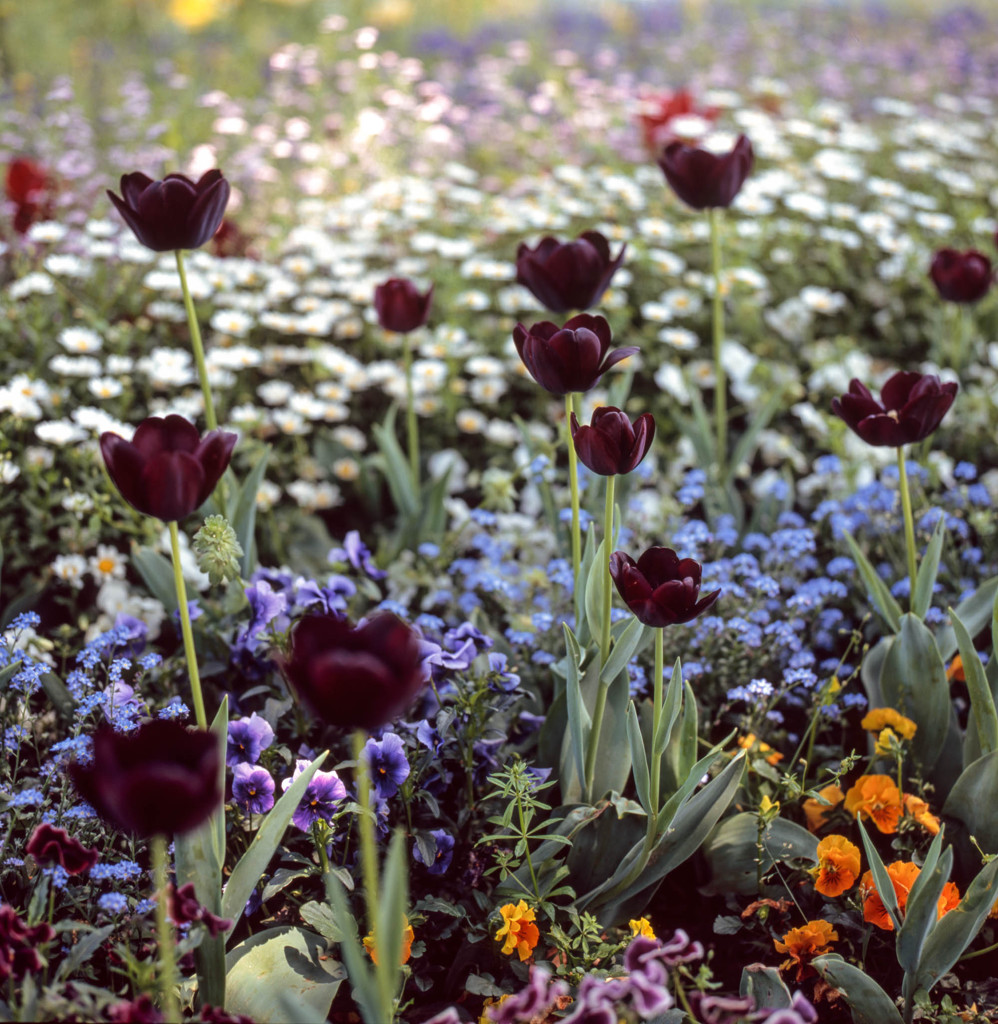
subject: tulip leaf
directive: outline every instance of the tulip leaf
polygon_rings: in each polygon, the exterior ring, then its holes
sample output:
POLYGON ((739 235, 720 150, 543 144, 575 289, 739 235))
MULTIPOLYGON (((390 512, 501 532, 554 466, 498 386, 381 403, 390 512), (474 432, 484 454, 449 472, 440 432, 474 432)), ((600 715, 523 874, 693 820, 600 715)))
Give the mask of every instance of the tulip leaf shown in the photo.
MULTIPOLYGON (((74 717, 76 702, 65 684, 58 676, 51 672, 46 672, 41 677, 40 681, 45 692, 61 717, 70 720, 74 717)), ((21 664, 18 662, 14 669, 21 664)), ((12 671, 11 676, 17 673, 12 671)), ((0 686, 6 681, 2 680, 0 686)))
POLYGON ((231 526, 243 551, 241 573, 244 580, 249 579, 255 567, 256 555, 254 538, 257 506, 257 496, 271 451, 269 446, 264 448, 252 469, 241 485, 231 518, 231 526))
POLYGON ((603 618, 603 579, 609 554, 607 550, 608 545, 605 539, 600 542, 588 571, 585 586, 585 608, 587 624, 591 635, 598 643, 600 638, 603 618))
POLYGON ((342 965, 328 956, 326 942, 316 934, 300 927, 280 926, 258 932, 234 948, 226 957, 228 989, 225 1008, 229 1014, 246 1016, 262 1024, 323 1024, 345 974, 342 965))
POLYGON ((675 722, 681 708, 684 689, 681 662, 678 657, 673 668, 669 684, 664 697, 662 712, 659 723, 658 734, 653 739, 652 751, 654 756, 662 756, 668 747, 675 722))
POLYGON ((697 454, 699 465, 710 466, 719 461, 716 449, 716 441, 712 425, 703 402, 699 386, 691 386, 684 373, 683 378, 687 388, 693 413, 692 419, 679 414, 675 417, 683 434, 690 439, 697 454))
POLYGON ((328 752, 323 752, 307 766, 267 814, 249 847, 235 866, 224 890, 222 901, 222 916, 233 921, 225 936, 231 934, 243 912, 249 897, 261 878, 280 843, 295 811, 301 801, 312 778, 326 757, 328 752))
POLYGON ((943 806, 943 814, 958 819, 975 838, 985 853, 998 854, 998 818, 993 811, 998 802, 998 751, 994 751, 981 757, 969 765, 959 777, 950 792, 943 806))
POLYGON ((865 583, 876 608, 893 632, 897 633, 900 628, 901 608, 891 594, 885 583, 849 533, 844 531, 845 540, 856 563, 861 577, 865 583))
MULTIPOLYGON (((627 785, 631 768, 630 753, 627 739, 626 722, 627 708, 630 701, 630 683, 626 671, 619 673, 617 677, 606 684, 600 684, 598 680, 598 659, 594 657, 592 669, 593 677, 591 687, 587 692, 595 693, 599 685, 606 685, 607 691, 590 797, 594 798, 610 792, 623 792, 627 785)), ((590 678, 587 672, 586 681, 590 678)))
POLYGON ((876 889, 896 931, 900 931, 901 923, 900 912, 895 889, 885 866, 861 821, 858 817, 856 822, 871 871, 876 889))
MULTIPOLYGON (((974 593, 957 605, 955 610, 971 637, 977 636, 993 618, 995 601, 998 596, 998 575, 983 582, 974 593)), ((950 624, 939 629, 936 638, 937 646, 944 662, 948 662, 957 650, 957 643, 954 629, 950 624)))
POLYGON ((601 671, 600 678, 605 682, 612 680, 625 668, 633 656, 639 652, 652 634, 649 628, 642 623, 636 618, 632 618, 614 642, 609 656, 601 671))
POLYGON ((575 581, 574 597, 575 615, 575 626, 580 644, 585 647, 590 639, 596 639, 600 636, 598 630, 594 633, 589 629, 587 619, 587 589, 586 585, 596 553, 595 530, 594 525, 590 524, 581 558, 578 577, 575 581))
POLYGON ((164 556, 151 548, 143 546, 132 551, 131 562, 143 579, 153 596, 158 599, 167 611, 171 614, 177 610, 178 604, 172 562, 164 556))
POLYGON ((927 992, 950 970, 977 935, 998 898, 998 859, 993 859, 986 864, 971 882, 959 904, 938 921, 923 945, 915 979, 914 989, 924 988, 927 992))
POLYGON ((814 958, 812 965, 826 982, 843 994, 852 1012, 854 1024, 903 1024, 903 1020, 892 999, 880 986, 861 969, 848 963, 837 954, 827 954, 814 958))
POLYGON ((358 936, 356 920, 351 912, 344 888, 339 880, 332 872, 327 872, 324 879, 327 897, 333 912, 336 927, 340 934, 340 951, 349 979, 351 996, 359 1009, 366 1024, 378 1024, 391 1019, 391 1013, 386 1014, 380 1003, 380 996, 376 977, 365 956, 358 936))
POLYGON ((648 758, 645 749, 644 739, 641 732, 634 704, 632 700, 628 705, 626 722, 628 739, 630 747, 632 770, 638 801, 650 817, 657 814, 658 808, 650 806, 650 776, 648 758))
POLYGON ((566 702, 569 731, 569 741, 571 745, 577 779, 580 785, 584 779, 584 761, 591 729, 591 718, 583 700, 580 673, 581 650, 575 637, 570 628, 563 623, 567 652, 566 702))
POLYGON ((975 648, 972 637, 955 611, 950 607, 948 611, 956 640, 970 698, 974 726, 982 755, 998 750, 998 713, 995 706, 995 701, 982 664, 975 648))
MULTIPOLYGON (((378 961, 375 971, 381 1004, 390 1015, 402 978, 400 967, 402 960, 403 937, 408 906, 408 873, 406 840, 402 831, 396 830, 391 840, 383 874, 379 882, 379 893, 377 897, 377 920, 374 930, 378 961)), ((374 899, 374 894, 367 893, 367 899, 374 899)))
POLYGON ((914 978, 925 942, 938 921, 937 904, 952 871, 953 859, 953 847, 948 847, 940 857, 942 830, 936 836, 925 862, 910 891, 905 910, 905 917, 897 936, 896 947, 898 961, 905 972, 906 999, 911 999, 915 990, 907 991, 907 987, 914 978))
POLYGON ((911 605, 912 613, 923 620, 931 604, 935 584, 945 535, 945 517, 940 516, 917 571, 911 605))
POLYGON ((764 1007, 768 1010, 777 1010, 792 1007, 792 997, 777 968, 754 962, 744 967, 741 976, 739 991, 741 997, 753 997, 755 1007, 764 1007))
POLYGON ((899 633, 891 639, 880 677, 880 686, 885 704, 900 711, 916 723, 917 730, 911 742, 912 756, 926 770, 931 769, 940 755, 949 728, 950 694, 945 667, 931 632, 925 624, 911 612, 901 616, 899 633))
POLYGON ((375 424, 372 429, 381 457, 380 467, 383 471, 392 499, 404 519, 415 519, 419 512, 419 499, 411 473, 410 465, 395 435, 395 421, 397 413, 397 405, 393 404, 388 411, 383 424, 375 424))

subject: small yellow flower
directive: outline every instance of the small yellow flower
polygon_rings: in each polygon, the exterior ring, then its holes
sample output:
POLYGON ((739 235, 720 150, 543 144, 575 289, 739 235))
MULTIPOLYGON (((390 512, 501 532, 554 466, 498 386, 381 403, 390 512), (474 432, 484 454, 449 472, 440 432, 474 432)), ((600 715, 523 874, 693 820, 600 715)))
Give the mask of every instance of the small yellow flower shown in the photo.
POLYGON ((861 727, 868 731, 879 733, 888 726, 898 735, 907 740, 912 739, 917 729, 917 724, 891 707, 872 708, 861 721, 861 727))
POLYGON ((892 757, 899 747, 900 739, 892 728, 886 727, 880 731, 876 741, 874 750, 875 754, 885 756, 892 757))
POLYGON ((654 940, 656 937, 649 919, 642 917, 638 919, 633 919, 629 921, 632 937, 643 936, 654 940))
POLYGON ((507 955, 517 952, 521 961, 527 960, 539 941, 539 931, 535 923, 535 911, 521 899, 517 904, 506 904, 499 909, 505 923, 494 936, 497 941, 504 940, 502 952, 507 955))
POLYGON ((773 801, 768 795, 764 795, 760 803, 760 813, 764 816, 774 816, 778 815, 780 809, 780 805, 779 801, 773 801))

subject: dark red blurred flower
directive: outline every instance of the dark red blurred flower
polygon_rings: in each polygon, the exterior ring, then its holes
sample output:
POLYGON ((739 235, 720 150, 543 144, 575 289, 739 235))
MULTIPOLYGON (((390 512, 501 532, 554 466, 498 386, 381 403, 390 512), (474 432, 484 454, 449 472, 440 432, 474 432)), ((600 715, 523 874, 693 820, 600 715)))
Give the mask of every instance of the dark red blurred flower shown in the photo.
POLYGON ((427 675, 423 667, 419 640, 416 632, 390 612, 379 612, 357 626, 333 614, 309 615, 299 620, 292 629, 288 656, 281 660, 281 668, 296 694, 319 718, 345 728, 359 728, 370 731, 390 722, 402 714, 427 682, 427 675))
POLYGON ((221 803, 222 795, 219 777, 220 761, 217 739, 210 731, 186 727, 175 720, 156 720, 146 722, 130 733, 119 733, 104 725, 94 735, 93 758, 90 764, 70 763, 70 775, 79 793, 103 819, 114 827, 141 838, 159 834, 173 835, 190 831, 208 819, 221 803))
POLYGON ((148 417, 139 424, 130 442, 111 432, 102 433, 100 440, 101 451, 110 476, 125 500, 139 511, 167 522, 181 519, 195 510, 209 497, 228 465, 237 439, 236 434, 219 430, 210 431, 202 438, 196 427, 179 415, 171 414, 164 418, 148 417))
POLYGON ((239 1014, 232 1014, 219 1007, 214 1007, 209 1005, 201 1008, 199 1015, 200 1021, 204 1024, 254 1024, 253 1019, 245 1015, 239 1014))
POLYGON ((406 279, 392 278, 375 288, 374 305, 379 324, 383 329, 399 333, 407 333, 426 324, 432 299, 433 285, 424 293, 420 293, 412 281, 406 279))
POLYGON ((645 146, 654 157, 663 147, 674 141, 688 141, 684 136, 676 131, 674 123, 677 118, 695 116, 710 122, 716 121, 718 109, 714 107, 699 106, 692 93, 687 88, 674 91, 645 93, 639 97, 638 118, 645 146))
POLYGON ((574 412, 570 415, 573 442, 578 456, 582 463, 593 472, 605 476, 630 473, 643 459, 651 447, 655 434, 655 420, 651 413, 640 414, 633 424, 623 411, 614 407, 598 407, 593 413, 590 426, 580 426, 574 412))
POLYGON ((974 303, 983 298, 990 288, 993 280, 992 264, 988 257, 976 250, 959 251, 951 248, 943 248, 934 255, 930 268, 930 276, 940 296, 945 300, 957 303, 974 303))
POLYGON ((211 250, 214 255, 221 258, 238 257, 250 257, 254 255, 251 238, 236 223, 224 217, 211 239, 211 250))
POLYGON ((107 1009, 106 1014, 111 1024, 161 1024, 164 1020, 163 1016, 153 1003, 149 996, 144 994, 131 1001, 117 1003, 107 1009))
POLYGON ((866 442, 872 445, 896 447, 923 440, 936 430, 955 399, 958 387, 955 382, 942 383, 938 376, 908 371, 898 371, 886 382, 881 391, 881 400, 877 401, 866 387, 856 379, 852 379, 848 392, 832 401, 832 411, 866 442))
POLYGON ((26 847, 26 852, 42 865, 59 864, 70 875, 80 874, 94 866, 99 859, 99 851, 95 848, 87 848, 63 829, 42 822, 33 830, 26 847))
POLYGON ((636 561, 622 551, 614 552, 610 558, 609 568, 618 592, 633 614, 645 625, 657 628, 691 621, 713 605, 721 593, 720 588, 698 600, 702 575, 702 565, 690 558, 680 559, 673 549, 662 547, 650 547, 636 561))
POLYGON ((609 325, 605 318, 581 313, 567 321, 561 329, 554 323, 545 320, 528 328, 519 322, 514 329, 513 338, 518 354, 532 377, 549 392, 562 396, 572 392, 585 392, 596 386, 603 374, 618 362, 640 351, 636 345, 609 351, 612 338, 609 325))
POLYGON ((609 243, 603 235, 594 231, 584 232, 576 241, 563 243, 551 236, 545 236, 534 249, 523 243, 518 246, 516 261, 516 281, 527 288, 546 308, 555 313, 587 309, 597 303, 609 285, 612 277, 621 264, 626 248, 622 246, 616 258, 611 258, 609 243))
POLYGON ((121 199, 108 189, 107 194, 123 218, 141 243, 154 251, 197 249, 211 239, 221 223, 231 190, 220 169, 212 169, 203 174, 196 183, 183 174, 173 173, 156 182, 140 171, 121 176, 121 199))
POLYGON ((658 162, 668 182, 681 200, 694 209, 703 209, 711 207, 728 207, 737 195, 753 166, 754 156, 750 140, 743 133, 728 153, 718 154, 677 141, 670 143, 659 158, 658 162))
POLYGON ((12 978, 19 982, 27 973, 36 973, 43 969, 45 962, 37 950, 39 946, 51 941, 55 936, 54 928, 44 922, 30 928, 18 914, 14 907, 8 904, 0 904, 0 982, 12 978))
POLYGON ((52 215, 54 181, 43 166, 25 157, 18 157, 11 161, 7 168, 5 183, 5 195, 15 206, 13 225, 17 232, 23 235, 34 221, 46 219, 52 215))
POLYGON ((232 922, 213 914, 199 902, 196 896, 194 882, 189 882, 179 888, 169 887, 168 902, 168 914, 176 925, 203 923, 211 936, 215 937, 228 929, 232 922))

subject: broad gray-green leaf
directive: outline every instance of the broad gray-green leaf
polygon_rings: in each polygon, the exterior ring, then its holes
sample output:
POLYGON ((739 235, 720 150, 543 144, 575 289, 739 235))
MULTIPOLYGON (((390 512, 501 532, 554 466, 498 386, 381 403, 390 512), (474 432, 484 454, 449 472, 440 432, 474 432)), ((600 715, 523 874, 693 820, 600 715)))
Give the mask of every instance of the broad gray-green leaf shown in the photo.
POLYGON ((845 531, 844 536, 862 579, 865 583, 876 608, 893 632, 898 632, 902 612, 901 608, 891 594, 885 583, 849 533, 845 531))
POLYGON ((235 533, 243 551, 241 566, 242 579, 249 579, 255 567, 255 556, 254 539, 257 504, 257 496, 271 451, 268 445, 261 453, 256 463, 243 482, 239 491, 231 521, 232 528, 235 533))
POLYGON ((901 924, 900 911, 892 881, 876 848, 870 840, 861 820, 857 818, 857 824, 875 885, 877 891, 885 908, 893 923, 895 930, 900 930, 901 924))
POLYGON ((970 634, 956 612, 950 607, 948 610, 957 644, 971 703, 973 722, 982 755, 998 750, 998 716, 993 695, 984 670, 970 634))
POLYGON ((635 654, 639 653, 651 630, 636 618, 632 618, 612 646, 611 653, 601 671, 601 677, 605 682, 614 679, 619 673, 625 669, 628 663, 635 654))
POLYGON ((174 613, 178 607, 174 573, 171 560, 149 547, 140 547, 132 551, 131 560, 133 565, 142 577, 153 596, 161 602, 168 613, 174 613))
POLYGON ((632 700, 628 706, 626 722, 628 739, 630 747, 632 771, 639 802, 650 816, 657 815, 659 808, 650 806, 650 777, 648 760, 634 704, 632 700))
POLYGON ((969 834, 974 836, 985 853, 998 854, 998 817, 994 810, 998 803, 998 750, 979 758, 967 767, 957 780, 943 806, 943 814, 957 819, 963 823, 969 834))
POLYGON ((917 571, 914 593, 912 597, 912 613, 922 620, 931 605, 945 533, 945 517, 941 516, 936 524, 917 571))
MULTIPOLYGON (((953 850, 950 846, 938 857, 940 847, 936 847, 936 856, 931 862, 927 859, 910 891, 905 911, 905 917, 897 937, 896 946, 898 961, 908 976, 915 974, 924 944, 938 921, 937 904, 952 869, 953 850)), ((934 842, 941 839, 943 832, 939 831, 934 842)))
POLYGON ((835 953, 814 958, 812 964, 824 980, 842 992, 852 1012, 854 1024, 904 1024, 901 1015, 889 995, 871 978, 862 970, 846 962, 835 953))
MULTIPOLYGON (((957 605, 955 610, 971 636, 975 636, 983 630, 992 619, 993 609, 998 593, 998 576, 985 580, 973 594, 957 605)), ((937 631, 937 645, 943 661, 948 663, 957 649, 956 637, 951 625, 945 625, 937 631)))

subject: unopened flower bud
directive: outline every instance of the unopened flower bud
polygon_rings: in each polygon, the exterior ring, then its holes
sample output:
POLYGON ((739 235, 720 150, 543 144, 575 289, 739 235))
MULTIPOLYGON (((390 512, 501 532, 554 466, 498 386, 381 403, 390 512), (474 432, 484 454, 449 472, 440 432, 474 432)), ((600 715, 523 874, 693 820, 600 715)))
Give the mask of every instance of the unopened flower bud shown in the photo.
POLYGON ((211 515, 206 518, 203 525, 193 537, 193 546, 199 568, 209 576, 211 585, 215 586, 240 577, 240 560, 244 553, 233 528, 222 515, 211 515))

